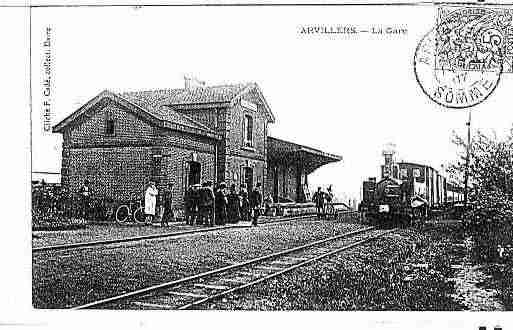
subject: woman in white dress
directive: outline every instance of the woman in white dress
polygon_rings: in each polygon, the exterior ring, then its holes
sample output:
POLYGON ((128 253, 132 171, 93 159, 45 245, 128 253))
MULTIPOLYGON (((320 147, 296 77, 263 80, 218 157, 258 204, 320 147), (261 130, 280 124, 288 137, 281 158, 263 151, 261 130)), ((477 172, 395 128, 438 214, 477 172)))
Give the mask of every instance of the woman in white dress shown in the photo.
POLYGON ((146 217, 146 224, 151 224, 155 215, 156 207, 156 196, 158 195, 158 191, 156 187, 154 182, 150 181, 146 187, 145 192, 145 199, 144 210, 146 217))

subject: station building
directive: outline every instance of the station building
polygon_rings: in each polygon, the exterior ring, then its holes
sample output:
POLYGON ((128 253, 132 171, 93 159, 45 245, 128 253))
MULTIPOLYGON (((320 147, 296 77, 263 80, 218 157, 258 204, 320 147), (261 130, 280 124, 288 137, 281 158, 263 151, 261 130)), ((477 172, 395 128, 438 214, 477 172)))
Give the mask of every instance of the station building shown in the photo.
POLYGON ((74 192, 78 191, 86 178, 90 181, 94 196, 120 201, 141 198, 143 186, 150 180, 155 181, 159 190, 173 183, 173 204, 179 214, 183 204, 183 197, 187 186, 209 180, 216 182, 224 181, 227 185, 236 184, 238 189, 244 182, 250 190, 258 181, 262 184, 264 195, 271 194, 275 201, 306 202, 309 198, 307 176, 322 165, 342 160, 340 156, 268 136, 269 125, 275 122, 275 117, 264 97, 260 87, 255 83, 214 86, 193 86, 186 80, 185 88, 119 93, 103 91, 55 126, 52 131, 63 135, 61 177, 61 184, 74 192))

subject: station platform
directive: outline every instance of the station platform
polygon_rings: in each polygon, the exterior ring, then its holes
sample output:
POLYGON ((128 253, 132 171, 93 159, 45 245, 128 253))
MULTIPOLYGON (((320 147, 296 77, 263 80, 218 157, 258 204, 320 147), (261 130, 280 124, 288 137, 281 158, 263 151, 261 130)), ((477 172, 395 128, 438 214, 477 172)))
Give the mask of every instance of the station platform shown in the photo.
MULTIPOLYGON (((129 224, 120 225, 116 223, 101 224, 93 223, 82 229, 51 231, 33 231, 32 245, 33 251, 56 249, 67 246, 79 246, 95 245, 148 239, 175 236, 205 232, 225 230, 237 228, 251 227, 251 222, 241 221, 235 224, 217 225, 219 226, 209 227, 198 225, 194 226, 188 225, 183 221, 170 222, 169 226, 161 227, 160 223, 155 223, 151 225, 129 224)), ((259 225, 265 225, 278 222, 309 219, 316 216, 308 213, 307 215, 285 216, 263 216, 259 218, 259 225)))

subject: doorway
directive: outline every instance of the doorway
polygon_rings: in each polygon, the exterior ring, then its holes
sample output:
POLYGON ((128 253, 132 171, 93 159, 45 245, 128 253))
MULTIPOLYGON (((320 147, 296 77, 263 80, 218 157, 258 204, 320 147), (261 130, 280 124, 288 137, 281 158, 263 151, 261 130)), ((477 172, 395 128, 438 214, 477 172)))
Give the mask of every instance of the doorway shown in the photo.
POLYGON ((196 184, 200 184, 201 178, 201 163, 193 161, 190 161, 189 164, 188 184, 190 186, 196 184))
POLYGON ((246 185, 248 192, 251 192, 253 189, 253 168, 249 167, 244 167, 243 170, 243 181, 246 185))

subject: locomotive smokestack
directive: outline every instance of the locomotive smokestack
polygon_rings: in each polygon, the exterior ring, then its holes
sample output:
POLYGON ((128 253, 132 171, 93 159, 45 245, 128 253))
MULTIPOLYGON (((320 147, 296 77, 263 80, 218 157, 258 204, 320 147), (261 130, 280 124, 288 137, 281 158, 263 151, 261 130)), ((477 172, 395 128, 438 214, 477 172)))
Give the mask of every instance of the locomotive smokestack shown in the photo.
POLYGON ((382 178, 388 178, 393 176, 394 157, 396 145, 392 143, 388 143, 384 148, 382 154, 384 157, 384 164, 382 168, 382 178))

